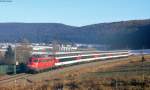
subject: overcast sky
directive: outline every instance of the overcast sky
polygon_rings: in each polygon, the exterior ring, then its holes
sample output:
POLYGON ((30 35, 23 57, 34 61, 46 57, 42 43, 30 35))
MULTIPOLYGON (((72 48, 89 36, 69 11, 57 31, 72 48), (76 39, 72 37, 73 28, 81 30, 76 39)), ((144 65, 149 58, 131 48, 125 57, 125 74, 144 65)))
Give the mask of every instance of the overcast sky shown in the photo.
POLYGON ((108 22, 112 22, 125 20, 144 19, 150 19, 150 0, 12 0, 12 2, 2 2, 5 0, 0 0, 0 22, 37 22, 59 23, 63 23, 68 25, 79 26, 87 25, 97 23, 108 22))

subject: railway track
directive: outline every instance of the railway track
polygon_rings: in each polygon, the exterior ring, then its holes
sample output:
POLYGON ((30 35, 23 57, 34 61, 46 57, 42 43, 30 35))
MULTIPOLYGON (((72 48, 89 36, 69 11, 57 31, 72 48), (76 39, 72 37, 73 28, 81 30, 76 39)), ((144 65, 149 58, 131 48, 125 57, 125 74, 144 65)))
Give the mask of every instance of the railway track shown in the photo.
POLYGON ((31 74, 27 74, 23 73, 22 74, 18 74, 11 76, 0 79, 0 85, 5 84, 11 82, 15 81, 13 82, 17 81, 15 80, 23 79, 27 77, 31 76, 31 74))

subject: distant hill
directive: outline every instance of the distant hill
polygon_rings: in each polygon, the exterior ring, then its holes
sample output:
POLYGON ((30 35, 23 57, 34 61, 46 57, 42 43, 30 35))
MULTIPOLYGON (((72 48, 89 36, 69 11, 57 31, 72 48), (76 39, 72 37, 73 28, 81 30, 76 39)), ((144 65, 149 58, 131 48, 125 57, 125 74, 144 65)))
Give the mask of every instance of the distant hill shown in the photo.
POLYGON ((129 48, 134 49, 146 48, 150 48, 150 19, 146 19, 148 20, 138 20, 126 21, 107 23, 102 23, 90 25, 79 27, 72 26, 56 23, 0 23, 0 41, 3 42, 7 42, 5 41, 12 42, 21 40, 24 38, 25 38, 32 42, 49 42, 53 40, 58 40, 64 42, 86 43, 91 44, 99 44, 108 45, 112 47, 112 48, 119 49, 129 48))
POLYGON ((61 35, 62 32, 68 32, 68 30, 70 30, 74 28, 75 28, 75 27, 62 24, 56 23, 0 23, 0 41, 3 42, 7 41, 10 42, 14 42, 16 39, 16 41, 21 40, 24 38, 25 38, 32 42, 48 42, 54 39, 57 39, 57 36, 61 35))

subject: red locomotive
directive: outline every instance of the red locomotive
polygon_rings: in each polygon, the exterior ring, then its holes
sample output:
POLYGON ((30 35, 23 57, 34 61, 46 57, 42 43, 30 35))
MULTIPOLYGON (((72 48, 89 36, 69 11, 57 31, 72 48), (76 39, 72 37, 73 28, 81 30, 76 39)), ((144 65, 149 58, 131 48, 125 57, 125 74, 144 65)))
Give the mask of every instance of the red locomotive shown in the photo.
POLYGON ((50 67, 54 67, 56 62, 58 61, 52 56, 50 55, 33 55, 29 60, 27 66, 29 70, 38 71, 50 68, 50 67))

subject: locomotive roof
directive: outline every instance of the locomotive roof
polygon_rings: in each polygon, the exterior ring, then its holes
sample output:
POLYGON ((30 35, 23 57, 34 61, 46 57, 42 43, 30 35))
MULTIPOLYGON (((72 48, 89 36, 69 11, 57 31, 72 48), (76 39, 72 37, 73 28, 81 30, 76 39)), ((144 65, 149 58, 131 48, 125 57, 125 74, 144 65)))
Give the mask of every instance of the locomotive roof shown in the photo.
POLYGON ((44 55, 39 54, 35 54, 31 56, 37 58, 41 58, 44 57, 42 58, 47 57, 51 57, 53 55, 49 55, 43 54, 44 55))

